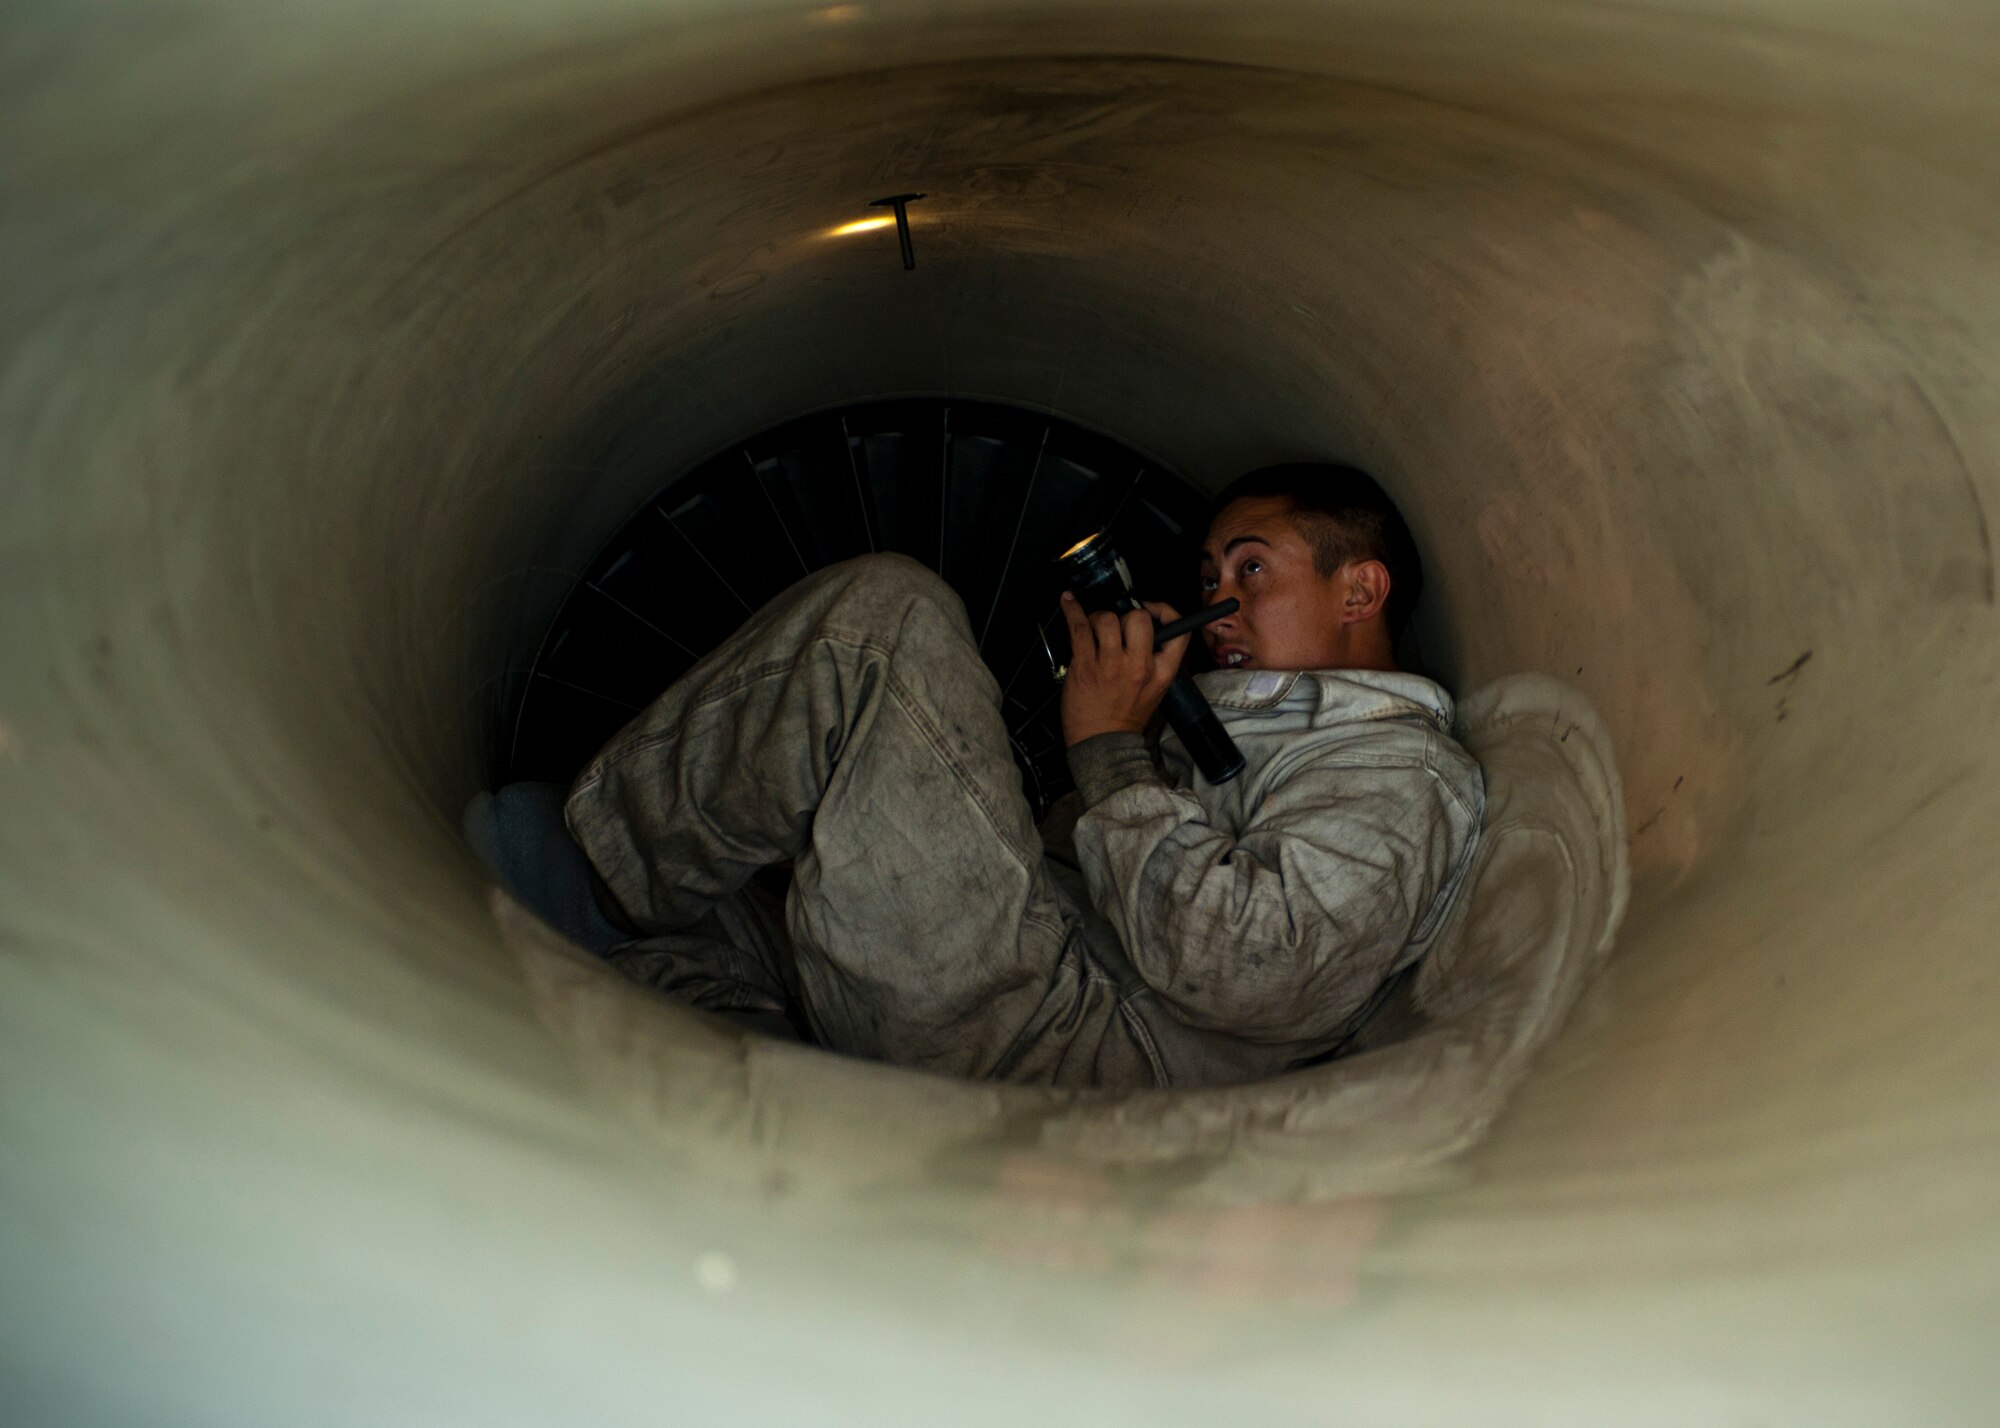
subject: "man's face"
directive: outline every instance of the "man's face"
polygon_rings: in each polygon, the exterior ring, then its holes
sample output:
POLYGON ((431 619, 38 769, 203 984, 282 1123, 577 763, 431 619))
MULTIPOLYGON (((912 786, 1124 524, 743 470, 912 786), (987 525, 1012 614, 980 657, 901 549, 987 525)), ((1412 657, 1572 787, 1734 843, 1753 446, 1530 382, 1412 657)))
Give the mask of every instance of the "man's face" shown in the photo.
POLYGON ((1200 561, 1200 587, 1204 606, 1232 597, 1241 603, 1238 611, 1202 627, 1201 634, 1219 667, 1289 670, 1340 668, 1344 655, 1342 605, 1348 589, 1341 571, 1322 578, 1314 569, 1312 551, 1289 515, 1290 503, 1282 497, 1241 498, 1225 507, 1210 527, 1200 561))

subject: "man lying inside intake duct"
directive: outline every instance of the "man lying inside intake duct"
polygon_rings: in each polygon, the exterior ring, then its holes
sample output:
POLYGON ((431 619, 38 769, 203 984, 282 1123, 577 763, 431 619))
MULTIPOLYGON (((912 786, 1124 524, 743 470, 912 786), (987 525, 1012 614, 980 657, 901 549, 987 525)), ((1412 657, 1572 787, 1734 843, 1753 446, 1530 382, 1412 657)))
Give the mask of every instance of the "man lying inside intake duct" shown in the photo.
POLYGON ((976 1079, 1117 1088, 1209 1086, 1253 1080, 1337 1056, 1431 948, 1468 879, 1485 798, 1480 768, 1451 737, 1452 700, 1435 681, 1397 668, 1395 641, 1423 586, 1419 557, 1401 514, 1373 479, 1349 467, 1289 465, 1251 472, 1216 499, 1198 557, 1203 610, 1185 622, 1169 604, 1136 599, 1117 554, 1093 537, 1063 556, 1061 610, 1072 646, 1060 697, 1062 737, 1075 786, 1036 828, 1001 715, 999 685, 980 655, 962 600, 935 572, 900 554, 863 555, 816 571, 764 606, 611 739, 569 788, 517 784, 476 803, 467 825, 487 862, 554 926, 633 976, 687 1003, 846 1053, 976 1079), (1178 673, 1197 632, 1217 667, 1190 678, 1178 673), (782 896, 755 874, 788 862, 792 878, 782 896))

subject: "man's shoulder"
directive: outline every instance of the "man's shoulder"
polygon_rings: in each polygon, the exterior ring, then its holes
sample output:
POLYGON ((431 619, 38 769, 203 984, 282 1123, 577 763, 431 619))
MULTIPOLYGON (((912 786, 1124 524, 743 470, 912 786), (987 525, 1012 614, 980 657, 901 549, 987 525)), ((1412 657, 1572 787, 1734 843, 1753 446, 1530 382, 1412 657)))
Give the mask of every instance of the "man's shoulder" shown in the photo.
POLYGON ((1300 671, 1288 696, 1296 717, 1274 738, 1263 787, 1267 794, 1304 775, 1371 769, 1415 795, 1425 785, 1476 821, 1483 806, 1483 778, 1478 765, 1452 734, 1454 701, 1438 682, 1410 672, 1346 671, 1300 671))
POLYGON ((1318 712, 1327 723, 1372 723, 1401 720, 1425 723, 1440 733, 1449 733, 1454 713, 1454 701, 1443 685, 1428 677, 1408 671, 1342 670, 1299 671, 1300 692, 1313 700, 1318 712))
POLYGON ((1231 714, 1278 716, 1277 723, 1294 722, 1303 713, 1315 727, 1401 718, 1427 722, 1442 732, 1450 730, 1454 709, 1452 697, 1441 684, 1425 676, 1405 671, 1341 670, 1218 670, 1201 673, 1195 682, 1212 705, 1231 714))

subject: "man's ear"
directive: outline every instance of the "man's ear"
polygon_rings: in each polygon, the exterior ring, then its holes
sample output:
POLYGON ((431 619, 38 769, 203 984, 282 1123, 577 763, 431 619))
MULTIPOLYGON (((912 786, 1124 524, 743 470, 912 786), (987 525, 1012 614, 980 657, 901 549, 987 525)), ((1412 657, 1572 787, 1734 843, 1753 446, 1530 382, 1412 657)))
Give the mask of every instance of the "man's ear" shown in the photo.
POLYGON ((1340 615, 1342 624, 1360 623, 1382 615, 1390 592, 1391 580, 1385 564, 1379 560, 1367 559, 1350 562, 1342 568, 1345 588, 1341 604, 1340 615))

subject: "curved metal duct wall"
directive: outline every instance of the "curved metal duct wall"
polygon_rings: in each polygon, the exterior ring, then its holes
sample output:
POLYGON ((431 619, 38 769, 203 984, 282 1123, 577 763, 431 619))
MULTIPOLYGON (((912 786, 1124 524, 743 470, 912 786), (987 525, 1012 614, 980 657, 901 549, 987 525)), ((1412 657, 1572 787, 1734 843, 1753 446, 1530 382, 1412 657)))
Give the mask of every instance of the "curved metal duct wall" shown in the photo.
POLYGON ((1111 5, 862 3, 758 10, 593 0, 281 9, 222 1, 176 7, 17 5, 6 20, 0 408, 0 1403, 16 1423, 1093 1422, 1971 1422, 1994 1389, 2000 1017, 1995 1016, 1997 624, 1988 513, 2000 500, 2000 31, 1976 5, 1111 5), (1524 668, 1585 688, 1616 735, 1632 828, 1634 895, 1618 955, 1486 1141, 1400 1194, 1231 1191, 1236 1145, 1193 1182, 1082 1170, 1045 1145, 956 1154, 914 1114, 870 1121, 871 1091, 908 1078, 803 1052, 767 1074, 825 1089, 828 1115, 703 1112, 669 1076, 643 1095, 602 1060, 713 1034, 598 984, 580 1024, 505 943, 454 823, 567 573, 648 489, 726 442, 803 411, 904 392, 1014 401, 1102 428, 1212 487, 1252 461, 1337 454, 1375 467, 1406 502, 1435 572, 1426 648, 1461 689, 1524 668), (826 235, 896 191, 918 191, 913 273, 885 234, 826 235))

